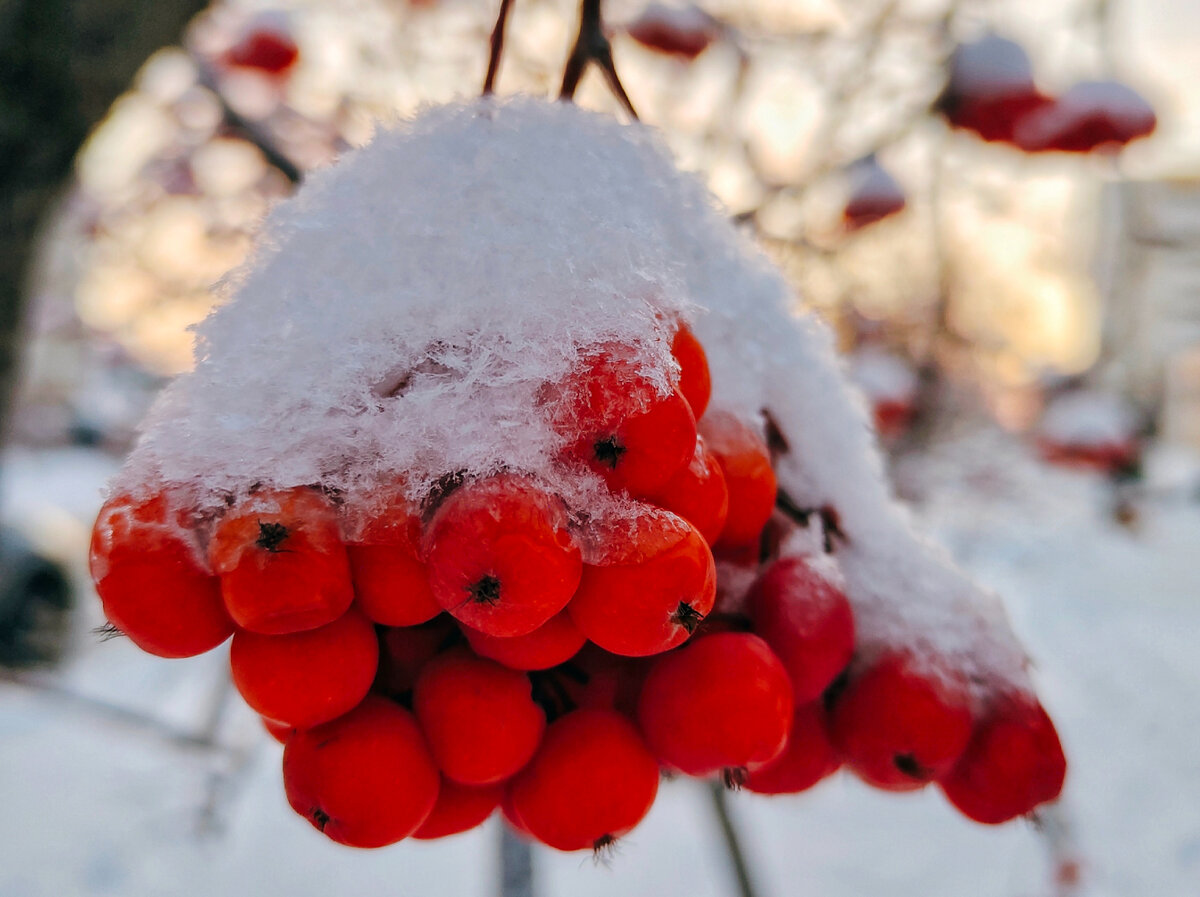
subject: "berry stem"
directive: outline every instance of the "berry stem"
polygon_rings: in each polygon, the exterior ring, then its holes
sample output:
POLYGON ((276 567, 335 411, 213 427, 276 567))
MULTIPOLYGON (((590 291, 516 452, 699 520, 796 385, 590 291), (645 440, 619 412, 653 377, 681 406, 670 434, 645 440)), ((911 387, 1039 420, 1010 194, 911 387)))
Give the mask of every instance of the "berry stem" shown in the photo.
POLYGON ((757 897, 751 878, 748 864, 735 826, 728 810, 726 789, 721 782, 713 780, 709 785, 709 789, 714 811, 718 821, 726 848, 738 885, 739 897, 757 897))
POLYGON ((507 825, 502 825, 501 830, 500 850, 501 867, 500 897, 534 897, 531 845, 507 825))
POLYGON ((495 81, 502 56, 506 23, 513 0, 501 0, 500 6, 496 22, 490 37, 490 50, 488 67, 481 94, 487 96, 493 94, 495 81))
POLYGON ((638 120, 638 116, 618 77, 613 59, 610 43, 605 33, 601 13, 601 0, 581 0, 580 21, 576 39, 565 66, 560 94, 560 99, 572 101, 577 87, 589 63, 595 63, 600 69, 613 93, 632 119, 638 120))

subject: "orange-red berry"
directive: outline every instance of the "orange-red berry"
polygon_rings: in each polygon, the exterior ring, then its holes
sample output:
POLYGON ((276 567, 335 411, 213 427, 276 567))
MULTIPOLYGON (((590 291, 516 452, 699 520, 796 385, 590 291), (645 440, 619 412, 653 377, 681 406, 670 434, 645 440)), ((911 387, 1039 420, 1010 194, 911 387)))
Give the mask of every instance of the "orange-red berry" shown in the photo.
POLYGON ((702 438, 698 438, 693 456, 687 465, 679 469, 654 498, 655 503, 685 519, 699 530, 708 544, 713 546, 724 528, 729 508, 729 494, 719 462, 706 448, 702 438))
POLYGON ((441 783, 437 801, 430 816, 412 836, 418 840, 430 840, 448 836, 470 830, 482 824, 494 811, 500 803, 504 790, 503 784, 480 786, 465 786, 443 777, 441 783))
POLYGON ((679 389, 687 400, 697 420, 705 413, 711 394, 711 378, 706 354, 700 342, 686 323, 681 323, 673 339, 671 352, 680 366, 679 389))
POLYGON ((819 701, 797 707, 785 749, 777 758, 763 765, 751 767, 743 784, 748 790, 763 794, 793 794, 807 790, 837 770, 842 762, 828 735, 825 709, 819 701))
POLYGON ((541 670, 556 666, 570 659, 584 646, 586 638, 572 621, 567 610, 560 612, 534 631, 525 635, 508 638, 495 637, 463 626, 462 631, 475 653, 517 670, 541 670))
POLYGON ((709 450, 721 467, 728 492, 728 510, 726 520, 716 544, 720 548, 736 548, 756 543, 774 508, 777 485, 767 445, 753 429, 731 413, 710 411, 700 423, 699 429, 709 450))

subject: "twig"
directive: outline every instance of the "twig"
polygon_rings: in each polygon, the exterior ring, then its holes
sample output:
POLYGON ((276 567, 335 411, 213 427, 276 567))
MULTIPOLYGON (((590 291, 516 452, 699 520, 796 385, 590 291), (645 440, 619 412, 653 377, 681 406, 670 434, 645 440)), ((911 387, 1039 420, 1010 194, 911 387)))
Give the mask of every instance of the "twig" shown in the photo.
POLYGON ((503 824, 501 828, 500 850, 501 854, 501 884, 499 897, 533 897, 533 885, 532 854, 529 842, 517 835, 508 824, 503 824))
POLYGON ((601 16, 601 0, 582 0, 579 27, 575 43, 565 65, 560 95, 560 99, 572 101, 579 82, 589 63, 594 63, 601 71, 612 92, 631 117, 637 121, 638 116, 618 77, 612 55, 611 45, 605 33, 601 16))
POLYGON ((751 880, 748 863, 742 849, 737 832, 727 806, 726 790, 720 781, 714 780, 708 785, 714 810, 720 826, 722 835, 737 881, 740 897, 755 897, 756 893, 751 880))
POLYGON ((490 37, 490 53, 487 71, 482 89, 482 95, 487 96, 493 93, 495 82, 503 50, 506 23, 513 0, 501 0, 499 11, 496 22, 490 37))

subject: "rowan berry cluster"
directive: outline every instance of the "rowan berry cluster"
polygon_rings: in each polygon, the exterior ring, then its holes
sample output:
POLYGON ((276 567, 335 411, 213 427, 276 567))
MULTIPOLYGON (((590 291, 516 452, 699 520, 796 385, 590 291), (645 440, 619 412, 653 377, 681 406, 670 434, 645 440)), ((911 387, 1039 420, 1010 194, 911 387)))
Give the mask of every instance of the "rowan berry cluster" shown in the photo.
POLYGON ((90 567, 108 619, 144 650, 167 658, 199 654, 232 637, 231 668, 237 689, 284 747, 283 780, 291 806, 334 841, 361 847, 446 836, 475 827, 500 807, 511 826, 561 851, 605 847, 634 827, 650 811, 662 773, 710 777, 763 794, 799 793, 845 764, 882 789, 909 790, 936 780, 962 813, 984 822, 1002 822, 1058 795, 1066 765, 1051 722, 1034 698, 997 693, 981 707, 964 683, 928 672, 912 648, 856 657, 854 613, 839 583, 834 555, 796 551, 797 518, 776 512, 777 487, 768 443, 748 422, 708 407, 711 385, 704 349, 686 325, 678 326, 670 350, 680 369, 666 391, 612 345, 595 347, 563 382, 545 384, 539 398, 562 443, 557 465, 601 478, 621 512, 570 506, 534 475, 512 469, 484 476, 449 470, 432 492, 414 501, 402 475, 359 496, 313 486, 250 488, 217 514, 198 514, 176 490, 122 491, 106 503, 95 526, 90 567))

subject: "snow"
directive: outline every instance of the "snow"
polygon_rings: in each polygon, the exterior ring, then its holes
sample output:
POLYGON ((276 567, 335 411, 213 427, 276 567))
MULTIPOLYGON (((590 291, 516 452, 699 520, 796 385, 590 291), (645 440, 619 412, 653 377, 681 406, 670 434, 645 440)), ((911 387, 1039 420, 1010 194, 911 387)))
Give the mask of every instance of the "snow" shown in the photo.
POLYGON ((977 40, 959 45, 951 56, 948 92, 957 98, 976 100, 993 100, 1012 95, 1030 92, 1034 86, 1032 66, 1026 51, 1020 44, 994 34, 987 34, 977 40))
POLYGON ((877 402, 886 401, 910 404, 914 399, 917 385, 917 375, 904 359, 879 346, 868 346, 855 351, 849 358, 851 381, 871 400, 877 402))
POLYGON ((1032 149, 1053 148, 1074 133, 1087 128, 1096 128, 1103 141, 1122 144, 1154 132, 1157 121, 1153 107, 1139 94, 1127 85, 1112 80, 1077 83, 1052 103, 1035 110, 1019 122, 1015 135, 1018 145, 1032 149))
POLYGON ((981 702, 998 689, 1029 689, 1025 658, 994 595, 971 584, 936 546, 917 536, 889 491, 861 398, 850 388, 828 329, 813 316, 794 314, 792 289, 776 266, 733 225, 696 178, 679 173, 654 132, 564 104, 520 99, 475 101, 429 110, 314 177, 269 216, 255 256, 228 284, 229 301, 197 328, 197 368, 173 381, 152 410, 142 439, 118 485, 128 488, 157 479, 194 491, 197 506, 215 511, 256 483, 284 487, 318 482, 354 497, 402 476, 415 500, 447 473, 513 470, 536 474, 574 508, 605 512, 598 478, 555 462, 565 441, 545 385, 561 382, 587 351, 619 344, 662 391, 678 373, 667 346, 675 317, 690 318, 711 362, 714 410, 732 412, 762 430, 767 411, 791 447, 776 465, 780 485, 800 507, 833 507, 847 540, 838 557, 856 616, 861 664, 885 650, 910 650, 933 674, 971 679, 981 702))
POLYGON ((1136 416, 1130 405, 1115 394, 1081 389, 1057 395, 1048 403, 1039 426, 1042 437, 1055 444, 1066 446, 1097 447, 1125 444, 1135 437, 1137 428, 1136 416))
MULTIPOLYGON (((1170 501, 1147 506, 1143 530, 1135 535, 1104 522, 1102 489, 1093 478, 1044 467, 1027 451, 994 434, 965 436, 913 461, 923 498, 918 517, 972 573, 1007 595, 1015 624, 1038 661, 1041 690, 1063 736, 1071 763, 1064 803, 1084 872, 1077 897, 1194 897, 1200 877, 1200 709, 1199 705, 1200 569, 1194 560, 1200 505, 1170 501)), ((279 778, 280 749, 239 704, 222 730, 221 743, 240 753, 228 756, 186 749, 120 721, 16 685, 0 683, 0 749, 7 812, 0 821, 0 892, 8 897, 196 897, 207 894, 489 897, 497 892, 497 824, 440 842, 406 842, 378 851, 353 851, 330 843, 287 808, 279 778), (214 783, 223 783, 213 818, 200 814, 214 783)), ((1044 842, 1028 824, 980 827, 960 818, 933 789, 909 796, 878 793, 843 772, 799 797, 730 796, 761 897, 811 893, 839 897, 876 893, 896 897, 1008 897, 1051 894, 1044 842)), ((602 866, 577 855, 535 849, 537 894, 723 897, 736 891, 704 793, 697 783, 666 782, 650 815, 602 866)), ((194 729, 220 679, 223 654, 169 662, 143 655, 121 639, 100 644, 90 639, 65 668, 45 680, 194 729)), ((5 458, 5 491, 26 513, 58 507, 77 517, 75 557, 82 559, 108 461, 73 451, 5 458)), ((98 604, 81 585, 81 630, 99 621, 98 604)), ((1176 473, 1184 461, 1171 458, 1171 482, 1193 481, 1176 473)))

